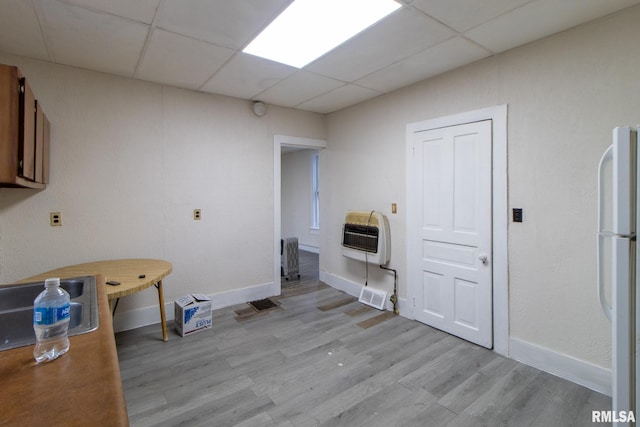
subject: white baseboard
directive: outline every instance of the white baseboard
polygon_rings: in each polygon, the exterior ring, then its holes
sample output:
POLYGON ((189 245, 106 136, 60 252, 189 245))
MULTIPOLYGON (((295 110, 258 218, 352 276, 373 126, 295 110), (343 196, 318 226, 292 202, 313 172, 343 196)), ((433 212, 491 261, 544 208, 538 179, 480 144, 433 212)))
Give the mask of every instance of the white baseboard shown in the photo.
MULTIPOLYGON (((153 324, 160 323, 160 314, 158 305, 154 305, 135 309, 127 311, 118 311, 117 309, 113 319, 113 327, 115 332, 119 332, 137 328, 153 324)), ((174 316, 173 300, 170 304, 165 302, 165 312, 167 320, 173 320, 174 316)))
POLYGON ((212 309, 214 310, 240 304, 267 298, 275 295, 272 283, 267 283, 265 284, 257 285, 223 292, 211 295, 209 295, 212 300, 212 309))
POLYGON ((354 282, 338 276, 332 274, 324 271, 319 271, 319 279, 323 282, 333 287, 355 297, 359 297, 361 291, 362 285, 358 284, 354 282))
MULTIPOLYGON (((333 287, 357 298, 359 298, 363 286, 357 283, 336 275, 322 271, 320 271, 319 276, 321 281, 333 287)), ((406 299, 402 298, 399 298, 398 303, 399 314, 404 317, 414 319, 409 315, 411 314, 406 299)), ((389 311, 393 311, 393 305, 389 299, 391 295, 388 293, 385 309, 389 311)))
POLYGON ((298 250, 303 250, 309 252, 317 254, 319 254, 319 248, 317 247, 299 243, 298 248, 300 249, 298 250))
POLYGON ((516 338, 510 338, 509 343, 510 357, 520 362, 565 379, 606 395, 611 396, 612 379, 610 370, 586 362, 516 338))
MULTIPOLYGON (((214 310, 270 297, 275 295, 274 288, 272 283, 264 284, 208 295, 212 301, 212 309, 214 310)), ((127 311, 121 312, 116 311, 114 318, 114 331, 119 332, 137 328, 153 324, 160 323, 160 313, 157 305, 154 305, 127 311)), ((165 302, 165 312, 167 321, 174 319, 174 301, 165 302)))

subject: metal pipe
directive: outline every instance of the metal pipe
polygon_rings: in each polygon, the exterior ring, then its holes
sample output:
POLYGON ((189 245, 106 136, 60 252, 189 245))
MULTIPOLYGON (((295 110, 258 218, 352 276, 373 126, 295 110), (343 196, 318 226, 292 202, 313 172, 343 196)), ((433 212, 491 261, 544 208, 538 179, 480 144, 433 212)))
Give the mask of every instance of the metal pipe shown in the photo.
POLYGON ((380 268, 385 270, 392 271, 394 274, 394 289, 393 294, 390 298, 390 300, 393 304, 393 308, 394 314, 398 315, 399 313, 398 307, 397 305, 398 301, 397 290, 397 271, 394 269, 389 268, 382 265, 380 265, 380 268))

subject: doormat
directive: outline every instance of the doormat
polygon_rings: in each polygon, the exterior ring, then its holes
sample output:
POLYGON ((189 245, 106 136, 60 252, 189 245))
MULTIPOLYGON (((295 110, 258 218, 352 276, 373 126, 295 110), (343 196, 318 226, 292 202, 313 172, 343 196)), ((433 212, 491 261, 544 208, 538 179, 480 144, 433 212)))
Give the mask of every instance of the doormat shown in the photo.
POLYGON ((250 305, 257 310, 260 311, 266 310, 277 307, 277 306, 274 302, 267 298, 268 299, 265 299, 249 302, 250 305))

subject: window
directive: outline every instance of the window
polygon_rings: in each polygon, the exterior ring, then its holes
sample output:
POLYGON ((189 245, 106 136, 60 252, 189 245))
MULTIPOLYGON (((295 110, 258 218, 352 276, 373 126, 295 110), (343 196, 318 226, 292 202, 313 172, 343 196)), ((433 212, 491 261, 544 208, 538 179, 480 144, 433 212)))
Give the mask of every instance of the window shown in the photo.
POLYGON ((311 188, 312 198, 311 221, 311 229, 319 229, 319 155, 316 151, 311 157, 312 184, 311 188))

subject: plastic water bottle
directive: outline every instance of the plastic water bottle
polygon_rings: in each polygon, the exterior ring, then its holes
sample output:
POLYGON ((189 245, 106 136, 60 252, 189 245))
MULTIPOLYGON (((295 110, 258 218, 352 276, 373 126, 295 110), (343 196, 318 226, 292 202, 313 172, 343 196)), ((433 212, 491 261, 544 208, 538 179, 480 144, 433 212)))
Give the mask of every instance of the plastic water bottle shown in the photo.
POLYGON ((69 341, 67 335, 70 317, 70 296, 64 289, 60 288, 60 278, 50 278, 45 281, 45 290, 40 293, 34 301, 34 317, 33 324, 37 342, 34 349, 34 358, 39 363, 45 361, 51 361, 67 352, 69 348, 69 341))

